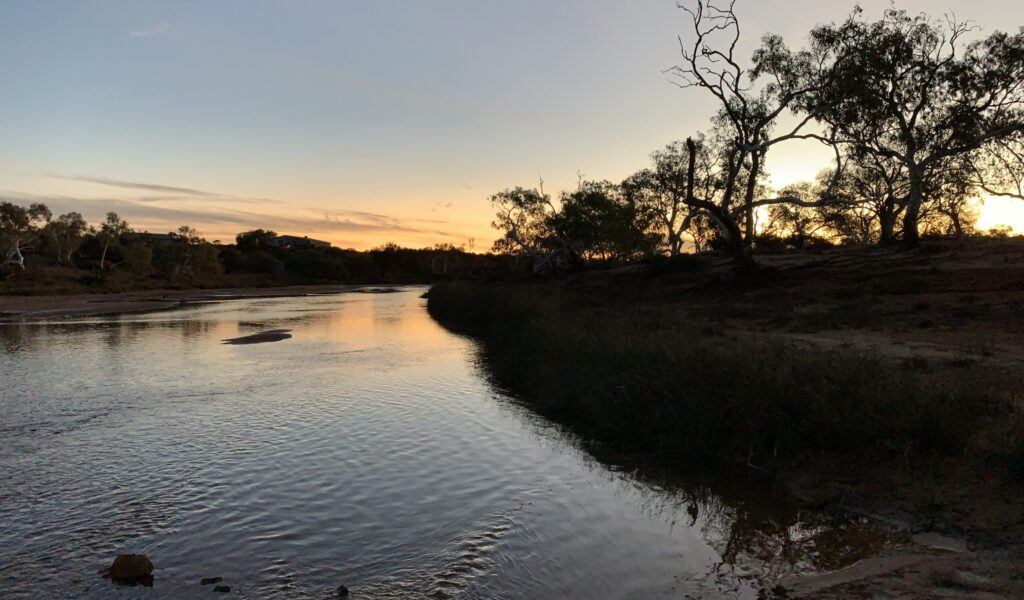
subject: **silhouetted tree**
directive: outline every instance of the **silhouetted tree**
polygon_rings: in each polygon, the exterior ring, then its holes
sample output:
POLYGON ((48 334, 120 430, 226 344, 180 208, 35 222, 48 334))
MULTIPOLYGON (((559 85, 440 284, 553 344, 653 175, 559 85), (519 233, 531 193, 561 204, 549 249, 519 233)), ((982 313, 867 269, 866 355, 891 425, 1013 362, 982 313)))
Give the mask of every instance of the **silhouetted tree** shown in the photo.
POLYGON ((45 204, 33 203, 27 208, 5 201, 0 203, 0 249, 2 249, 4 261, 2 265, 15 264, 23 271, 25 270, 23 248, 39 236, 42 225, 49 221, 52 214, 45 204))
POLYGON ((653 215, 646 207, 636 202, 633 196, 622 194, 618 186, 606 181, 602 182, 581 181, 576 191, 561 194, 560 209, 548 217, 550 230, 555 231, 567 247, 571 248, 572 255, 580 260, 606 259, 617 260, 635 259, 653 254, 657 245, 657 236, 651 234, 653 215))
MULTIPOLYGON (((904 242, 913 245, 919 241, 919 219, 926 192, 927 179, 946 168, 954 159, 991 154, 1024 129, 1024 32, 1013 35, 998 32, 965 46, 963 37, 972 29, 969 25, 951 20, 939 25, 925 15, 912 16, 890 7, 879 21, 866 22, 859 7, 843 23, 820 26, 812 30, 812 43, 819 62, 829 66, 808 107, 808 113, 828 124, 836 133, 836 142, 853 147, 855 154, 896 161, 906 172, 908 189, 902 227, 904 242)), ((975 162, 981 175, 991 172, 980 158, 975 162)))
POLYGON ((241 251, 254 250, 270 246, 273 240, 277 238, 277 233, 271 230, 258 229, 236 234, 236 247, 241 251))
POLYGON ((753 55, 750 69, 741 66, 736 51, 740 36, 740 25, 734 10, 734 1, 717 3, 712 0, 691 0, 678 5, 690 17, 691 31, 679 39, 683 63, 670 70, 682 88, 697 87, 710 92, 720 105, 715 120, 720 146, 714 160, 719 161, 719 199, 714 203, 706 193, 699 200, 717 205, 716 212, 707 212, 720 226, 720 233, 734 259, 751 265, 750 252, 755 230, 755 211, 760 204, 782 203, 783 199, 757 200, 766 157, 770 148, 784 141, 799 138, 827 139, 804 129, 813 121, 813 113, 801 114, 794 126, 780 133, 774 131, 781 116, 792 113, 806 104, 805 99, 827 79, 822 74, 822 65, 810 52, 790 50, 779 36, 766 35, 753 55), (741 203, 739 211, 734 206, 741 203))
POLYGON ((517 187, 512 189, 508 189, 491 196, 490 201, 496 212, 496 218, 491 226, 503 233, 501 237, 494 242, 493 251, 501 253, 527 255, 532 261, 532 270, 536 273, 546 270, 556 263, 565 259, 553 253, 555 232, 550 229, 551 219, 558 211, 551 199, 542 189, 528 189, 517 187))
POLYGON ((622 193, 650 217, 654 219, 664 238, 668 255, 673 256, 680 254, 684 246, 684 235, 692 222, 692 211, 686 204, 687 159, 686 148, 684 142, 674 142, 651 154, 651 167, 640 171, 627 178, 621 185, 622 193))

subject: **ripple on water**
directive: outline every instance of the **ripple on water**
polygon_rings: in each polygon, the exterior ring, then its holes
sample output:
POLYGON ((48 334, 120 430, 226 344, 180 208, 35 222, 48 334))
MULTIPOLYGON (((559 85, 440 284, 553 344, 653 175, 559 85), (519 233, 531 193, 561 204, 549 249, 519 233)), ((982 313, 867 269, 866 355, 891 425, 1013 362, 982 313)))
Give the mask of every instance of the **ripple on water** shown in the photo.
POLYGON ((815 567, 812 560, 774 561, 764 552, 803 522, 789 512, 758 519, 743 502, 703 495, 699 519, 688 519, 689 491, 643 484, 588 458, 556 430, 502 399, 474 367, 472 343, 447 333, 429 319, 417 294, 360 295, 230 301, 155 314, 47 325, 5 326, 0 419, 0 596, 12 598, 183 598, 205 593, 199 578, 221 576, 237 598, 324 598, 342 582, 362 598, 676 597, 687 591, 703 596, 752 597, 759 576, 815 567), (157 565, 153 589, 120 588, 94 574, 120 552, 146 552, 157 565), (287 344, 225 345, 220 341, 283 327, 291 330, 287 344))

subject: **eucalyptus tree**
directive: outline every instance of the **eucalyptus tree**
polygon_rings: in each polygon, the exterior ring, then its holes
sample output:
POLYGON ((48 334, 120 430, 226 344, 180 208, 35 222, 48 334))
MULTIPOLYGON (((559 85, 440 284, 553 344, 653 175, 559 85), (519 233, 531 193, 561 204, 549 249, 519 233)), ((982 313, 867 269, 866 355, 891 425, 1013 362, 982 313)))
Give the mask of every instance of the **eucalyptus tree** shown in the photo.
POLYGON ((989 175, 983 157, 998 155, 1002 145, 1018 138, 1024 128, 1024 31, 1014 35, 998 32, 969 44, 966 40, 975 28, 968 24, 949 19, 940 23, 923 14, 915 16, 890 7, 879 21, 866 22, 859 7, 844 22, 816 27, 811 34, 813 52, 827 68, 813 94, 807 112, 836 131, 836 142, 853 149, 856 154, 894 161, 906 171, 907 190, 902 220, 903 241, 913 246, 919 242, 919 221, 929 179, 959 159, 976 158, 977 173, 989 175))
POLYGON ((84 236, 88 229, 88 224, 79 212, 70 212, 61 215, 49 222, 44 228, 44 233, 55 252, 57 264, 70 264, 74 254, 82 244, 84 236))
POLYGON ((99 229, 92 232, 95 238, 99 243, 102 249, 100 259, 100 270, 107 270, 107 258, 108 252, 111 247, 119 247, 124 237, 131 233, 131 229, 127 222, 119 217, 116 213, 111 211, 107 213, 104 222, 100 225, 99 229))
POLYGON ((606 181, 581 181, 575 191, 561 193, 560 198, 560 208, 549 220, 550 228, 566 241, 577 255, 584 261, 601 260, 620 261, 651 257, 657 250, 659 235, 653 233, 655 216, 648 206, 632 194, 624 192, 621 187, 606 181))
POLYGON ((491 226, 503 233, 494 243, 493 250, 499 253, 527 255, 533 263, 532 268, 535 273, 546 269, 552 258, 550 252, 551 233, 549 227, 549 218, 557 212, 550 196, 544 193, 542 184, 539 189, 528 189, 520 187, 504 190, 490 197, 490 201, 497 214, 491 226))
MULTIPOLYGON (((791 50, 778 35, 764 35, 747 68, 742 65, 737 50, 741 35, 741 28, 734 9, 735 1, 689 0, 678 5, 688 16, 690 31, 679 39, 682 63, 669 70, 679 87, 704 89, 718 101, 715 124, 725 142, 719 158, 720 181, 718 187, 721 192, 714 211, 698 207, 717 223, 731 254, 739 261, 748 263, 755 230, 755 212, 758 206, 783 202, 787 199, 757 199, 768 151, 777 144, 794 139, 816 139, 829 142, 828 137, 811 130, 815 119, 814 113, 806 110, 808 99, 826 81, 829 71, 823 67, 829 55, 791 50), (787 116, 795 117, 795 122, 781 131, 777 131, 780 121, 787 116)), ((699 148, 688 146, 688 152, 692 157, 699 148)), ((711 202, 707 196, 700 199, 711 202)))
POLYGON ((35 202, 27 208, 5 201, 0 203, 0 249, 3 260, 2 265, 17 265, 23 272, 25 269, 23 249, 30 243, 40 235, 42 226, 51 218, 52 214, 45 204, 35 202))
POLYGON ((847 155, 843 161, 844 167, 838 175, 830 171, 823 172, 818 178, 819 189, 828 181, 833 187, 832 196, 847 200, 823 205, 817 209, 824 221, 835 234, 847 242, 861 245, 875 243, 882 245, 892 244, 896 240, 899 219, 905 208, 908 190, 906 174, 902 164, 887 157, 869 154, 856 156, 847 155))
POLYGON ((995 141, 966 156, 959 166, 970 184, 982 192, 990 196, 1015 198, 1024 201, 1024 131, 1019 131, 1012 135, 995 141))
POLYGON ((681 253, 683 248, 689 210, 685 203, 686 173, 687 166, 685 145, 681 142, 675 142, 651 154, 652 166, 632 174, 621 183, 622 194, 637 206, 648 212, 664 239, 669 256, 675 256, 681 253))

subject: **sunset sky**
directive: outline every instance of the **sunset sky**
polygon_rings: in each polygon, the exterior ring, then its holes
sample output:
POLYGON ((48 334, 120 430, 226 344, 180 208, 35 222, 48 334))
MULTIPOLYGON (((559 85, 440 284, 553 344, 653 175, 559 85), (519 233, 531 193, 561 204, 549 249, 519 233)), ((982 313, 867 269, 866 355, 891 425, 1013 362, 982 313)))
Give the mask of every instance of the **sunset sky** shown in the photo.
MULTIPOLYGON (((494 237, 488 195, 509 186, 534 186, 541 175, 549 193, 574 186, 578 176, 617 181, 645 165, 650 151, 706 128, 715 106, 704 92, 675 88, 661 71, 678 63, 677 35, 687 30, 674 0, 354 1, 51 1, 0 3, 0 198, 20 203, 46 201, 55 212, 80 211, 92 222, 114 209, 138 230, 167 231, 189 223, 208 239, 231 240, 238 231, 260 227, 325 239, 339 246, 363 248, 391 241, 414 247, 476 239, 475 249, 487 249, 494 237)), ((736 0, 748 54, 766 31, 782 34, 792 45, 802 45, 812 25, 843 18, 854 2, 736 0)), ((916 0, 898 2, 898 7, 974 20, 985 32, 1024 25, 1024 3, 1017 0, 916 0)), ((768 168, 776 185, 812 177, 831 156, 814 142, 785 144, 770 154, 768 168)), ((1024 232, 1024 201, 989 201, 981 225, 1011 224, 1024 232)), ((878 17, 889 0, 860 0, 870 17, 878 17)))

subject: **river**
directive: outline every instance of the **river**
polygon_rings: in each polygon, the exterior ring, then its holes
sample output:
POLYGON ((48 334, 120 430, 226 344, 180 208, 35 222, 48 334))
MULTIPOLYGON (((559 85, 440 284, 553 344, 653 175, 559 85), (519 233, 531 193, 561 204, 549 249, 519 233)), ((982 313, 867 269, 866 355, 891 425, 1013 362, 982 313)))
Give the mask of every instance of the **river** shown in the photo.
POLYGON ((476 359, 475 342, 448 332, 429 318, 419 288, 405 288, 398 294, 345 294, 208 303, 143 315, 0 325, 0 598, 189 598, 212 593, 199 579, 217 576, 240 598, 329 598, 341 583, 357 598, 755 598, 760 586, 782 574, 826 570, 846 564, 881 543, 867 522, 804 513, 756 484, 716 485, 642 475, 636 466, 597 460, 570 436, 540 419, 492 386, 476 359), (117 553, 146 553, 156 566, 153 588, 118 586, 97 574, 117 553), (292 337, 267 343, 232 345, 223 340, 285 328, 292 337))

